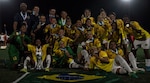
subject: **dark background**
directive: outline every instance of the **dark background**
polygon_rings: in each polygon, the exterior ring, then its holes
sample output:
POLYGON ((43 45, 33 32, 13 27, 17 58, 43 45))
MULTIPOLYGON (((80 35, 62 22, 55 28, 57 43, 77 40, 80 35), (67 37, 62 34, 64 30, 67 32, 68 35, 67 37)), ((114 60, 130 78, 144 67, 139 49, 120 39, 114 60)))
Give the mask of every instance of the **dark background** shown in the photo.
POLYGON ((121 18, 126 14, 130 16, 132 20, 134 20, 138 21, 143 28, 150 32, 149 28, 150 24, 149 21, 150 23, 150 1, 148 0, 131 0, 131 2, 130 3, 122 2, 122 0, 8 0, 4 2, 3 0, 3 2, 0 0, 0 27, 3 28, 3 25, 6 24, 7 26, 7 30, 9 34, 12 33, 12 28, 13 18, 16 13, 19 12, 19 5, 22 1, 23 2, 27 3, 28 7, 28 9, 31 9, 36 5, 40 7, 40 13, 45 15, 48 14, 48 10, 51 8, 55 8, 57 10, 57 14, 59 15, 61 10, 63 10, 67 11, 69 15, 73 21, 74 24, 77 19, 81 19, 80 18, 85 8, 87 8, 91 9, 92 13, 92 16, 96 18, 99 13, 99 11, 102 7, 103 8, 106 10, 107 14, 113 11, 116 12, 117 16, 117 18, 121 18))

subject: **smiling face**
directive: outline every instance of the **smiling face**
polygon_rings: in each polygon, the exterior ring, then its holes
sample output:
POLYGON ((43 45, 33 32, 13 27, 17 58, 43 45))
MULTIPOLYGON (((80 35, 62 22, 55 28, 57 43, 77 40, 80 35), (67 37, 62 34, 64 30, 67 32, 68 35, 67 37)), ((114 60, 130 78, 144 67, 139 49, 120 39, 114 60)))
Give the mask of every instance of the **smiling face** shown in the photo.
POLYGON ((116 15, 114 14, 109 14, 109 18, 113 21, 116 19, 116 15))
POLYGON ((98 22, 103 21, 103 16, 99 15, 98 14, 97 20, 98 22))
POLYGON ((59 37, 63 37, 65 33, 66 32, 62 29, 60 29, 58 33, 59 37))
POLYGON ((60 41, 59 44, 60 49, 61 48, 65 48, 65 45, 63 41, 60 41))
POLYGON ((65 19, 66 17, 67 19, 67 15, 68 15, 66 11, 62 11, 61 13, 61 17, 65 19))
POLYGON ((91 15, 91 11, 89 9, 85 9, 84 13, 85 17, 90 17, 91 15))
POLYGON ((72 25, 72 23, 70 19, 67 19, 66 21, 66 25, 72 25))
POLYGON ((92 26, 90 25, 92 24, 90 19, 87 19, 86 21, 86 25, 88 26, 92 26))
POLYGON ((56 13, 56 9, 50 9, 49 12, 50 15, 55 15, 56 13))
POLYGON ((43 23, 47 22, 46 21, 46 17, 43 15, 41 16, 40 17, 40 21, 43 23))
POLYGON ((40 10, 38 6, 34 6, 33 10, 35 13, 39 13, 39 9, 40 10))
POLYGON ((77 20, 76 25, 77 27, 81 27, 82 25, 82 24, 81 20, 77 20))
POLYGON ((102 18, 106 18, 107 16, 106 12, 104 10, 100 12, 100 16, 102 16, 102 18))
POLYGON ((36 39, 35 44, 37 45, 35 46, 40 46, 41 44, 41 40, 40 39, 36 39))
POLYGON ((51 24, 56 24, 57 22, 56 18, 51 18, 50 20, 51 24))
POLYGON ((25 24, 23 24, 20 29, 21 33, 25 33, 27 30, 27 28, 25 24))
POLYGON ((87 35, 87 39, 92 39, 93 37, 92 32, 90 31, 88 31, 87 35))
POLYGON ((24 12, 27 10, 27 4, 25 3, 21 3, 20 6, 20 10, 24 12))
POLYGON ((115 50, 116 50, 117 46, 115 42, 113 41, 111 41, 109 47, 110 49, 115 50))

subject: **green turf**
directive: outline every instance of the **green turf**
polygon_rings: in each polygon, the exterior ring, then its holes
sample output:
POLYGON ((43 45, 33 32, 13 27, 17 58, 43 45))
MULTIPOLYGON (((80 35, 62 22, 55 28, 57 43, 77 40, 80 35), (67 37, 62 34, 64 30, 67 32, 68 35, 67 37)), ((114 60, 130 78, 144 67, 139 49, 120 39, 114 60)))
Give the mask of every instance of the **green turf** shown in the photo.
POLYGON ((8 61, 9 58, 7 50, 8 52, 8 48, 4 49, 6 50, 0 49, 0 60, 4 60, 7 59, 8 61))

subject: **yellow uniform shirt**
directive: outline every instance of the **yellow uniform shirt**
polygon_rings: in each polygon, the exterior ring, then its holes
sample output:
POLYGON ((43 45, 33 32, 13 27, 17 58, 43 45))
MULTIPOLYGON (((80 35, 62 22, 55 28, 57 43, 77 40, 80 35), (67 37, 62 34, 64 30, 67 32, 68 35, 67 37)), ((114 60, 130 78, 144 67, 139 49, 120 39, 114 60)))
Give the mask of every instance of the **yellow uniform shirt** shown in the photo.
POLYGON ((70 43, 74 42, 73 41, 71 38, 67 37, 64 36, 64 37, 59 40, 57 40, 55 41, 53 51, 55 52, 59 47, 59 41, 65 42, 64 43, 65 47, 70 43))
POLYGON ((65 32, 65 36, 70 37, 68 38, 74 39, 75 38, 76 30, 75 31, 74 26, 70 26, 70 28, 65 25, 64 28, 65 32))
POLYGON ((118 44, 122 43, 121 42, 121 32, 120 34, 119 30, 115 30, 117 31, 113 31, 111 34, 111 36, 109 40, 112 41, 114 41, 118 44))
POLYGON ((90 28, 86 27, 85 28, 86 31, 91 31, 93 36, 94 34, 95 36, 96 26, 95 25, 91 25, 91 27, 90 28))
POLYGON ((123 23, 122 19, 118 19, 116 20, 117 26, 118 30, 119 28, 119 33, 120 33, 123 40, 126 38, 127 38, 127 37, 124 30, 124 21, 123 23))
POLYGON ((127 33, 132 35, 136 38, 134 39, 141 40, 147 40, 145 39, 150 38, 150 36, 149 32, 148 32, 141 27, 138 22, 134 21, 132 21, 129 23, 135 27, 135 29, 134 29, 130 27, 129 28, 125 27, 126 34, 127 33))
POLYGON ((93 35, 97 36, 95 37, 101 40, 103 39, 103 35, 105 34, 105 29, 101 27, 103 26, 99 26, 98 24, 94 25, 96 26, 95 29, 95 34, 93 35))
POLYGON ((95 38, 94 40, 88 43, 87 41, 89 40, 86 41, 87 45, 86 46, 86 50, 89 50, 91 47, 96 46, 97 48, 101 48, 101 41, 100 43, 99 39, 95 38))
POLYGON ((49 23, 45 28, 44 32, 46 33, 50 32, 52 34, 57 34, 59 30, 61 27, 60 25, 56 24, 56 25, 53 29, 49 23))
MULTIPOLYGON (((84 25, 87 19, 86 17, 85 17, 81 19, 81 21, 84 25)), ((94 17, 89 17, 90 21, 91 19, 92 24, 96 24, 95 23, 94 17)))
MULTIPOLYGON (((36 46, 29 44, 27 45, 28 51, 30 51, 32 54, 33 60, 36 61, 37 61, 36 54, 36 46)), ((47 55, 47 48, 49 45, 50 44, 47 44, 43 45, 41 49, 42 51, 42 61, 44 61, 47 55)))
POLYGON ((107 54, 110 59, 116 59, 114 58, 118 55, 117 54, 121 56, 124 56, 123 50, 122 49, 118 49, 118 51, 116 48, 116 52, 111 50, 112 49, 108 49, 107 51, 106 49, 107 54))
MULTIPOLYGON (((92 56, 90 59, 90 63, 89 68, 92 68, 97 67, 107 72, 111 72, 114 60, 115 59, 109 59, 109 63, 102 63, 98 58, 97 60, 95 56, 92 56)), ((107 53, 104 51, 100 51, 99 53, 99 57, 102 58, 103 58, 106 57, 104 58, 108 57, 107 53)))

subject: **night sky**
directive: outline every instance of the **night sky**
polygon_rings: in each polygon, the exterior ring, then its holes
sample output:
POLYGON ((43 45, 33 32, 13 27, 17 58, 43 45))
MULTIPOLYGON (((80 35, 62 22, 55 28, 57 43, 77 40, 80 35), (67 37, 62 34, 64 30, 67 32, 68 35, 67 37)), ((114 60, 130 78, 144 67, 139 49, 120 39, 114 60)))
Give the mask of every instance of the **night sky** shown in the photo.
POLYGON ((28 7, 30 10, 36 5, 40 7, 40 13, 46 15, 48 14, 48 10, 51 8, 55 8, 57 10, 57 14, 59 15, 61 10, 63 10, 67 11, 69 15, 73 21, 74 24, 77 19, 80 19, 81 16, 84 10, 84 9, 88 8, 91 9, 92 13, 92 16, 96 18, 99 13, 99 11, 102 7, 103 8, 106 10, 107 14, 113 11, 116 12, 117 16, 117 18, 121 18, 126 14, 127 14, 132 18, 130 19, 135 20, 139 22, 142 27, 150 32, 150 30, 148 30, 150 26, 150 0, 131 0, 131 2, 129 3, 122 2, 121 0, 9 0, 5 2, 3 2, 0 0, 0 20, 1 26, 5 23, 7 26, 8 33, 11 33, 12 29, 13 18, 16 13, 19 12, 19 5, 22 1, 23 2, 27 3, 28 7))

